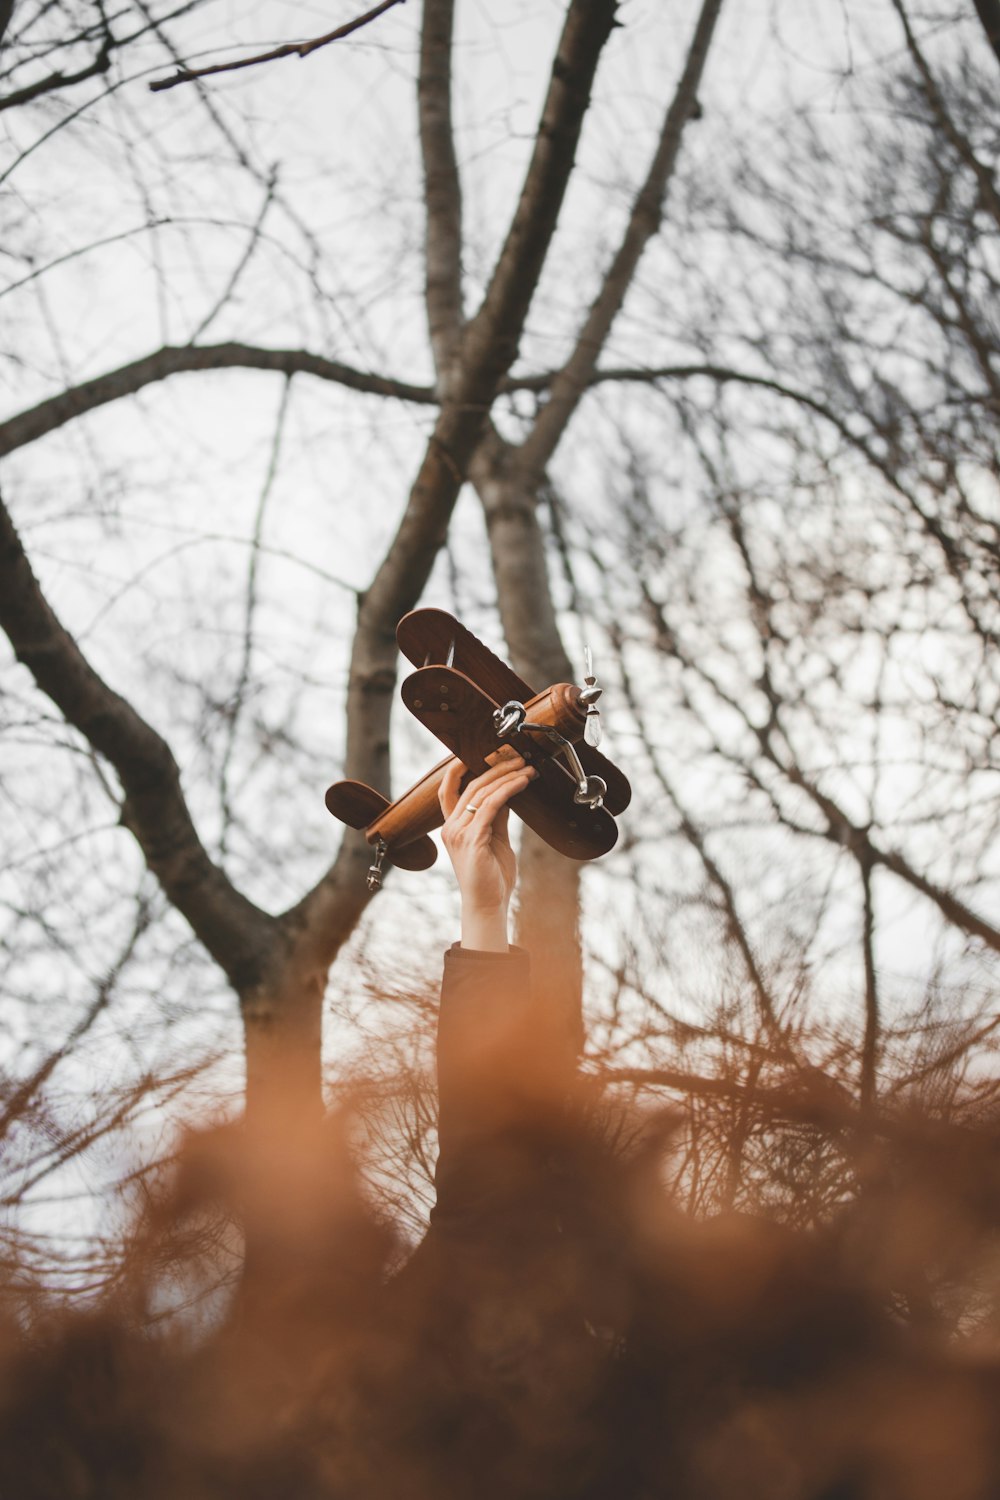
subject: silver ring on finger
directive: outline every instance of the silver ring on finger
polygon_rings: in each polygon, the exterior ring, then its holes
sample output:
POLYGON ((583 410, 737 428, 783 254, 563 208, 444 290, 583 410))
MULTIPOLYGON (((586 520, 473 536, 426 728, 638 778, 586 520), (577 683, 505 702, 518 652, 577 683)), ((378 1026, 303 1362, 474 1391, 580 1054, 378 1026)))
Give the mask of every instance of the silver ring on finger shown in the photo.
POLYGON ((474 804, 468 804, 466 809, 466 813, 474 814, 479 811, 478 805, 474 804))

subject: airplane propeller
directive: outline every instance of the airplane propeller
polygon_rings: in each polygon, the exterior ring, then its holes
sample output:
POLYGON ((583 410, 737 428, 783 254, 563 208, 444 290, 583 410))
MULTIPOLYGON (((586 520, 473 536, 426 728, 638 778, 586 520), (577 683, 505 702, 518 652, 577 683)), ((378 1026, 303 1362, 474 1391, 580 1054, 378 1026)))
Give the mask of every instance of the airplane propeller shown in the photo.
POLYGON ((584 733, 585 742, 595 749, 600 745, 602 737, 602 728, 600 711, 596 705, 604 690, 597 683, 597 679, 593 669, 593 659, 590 646, 586 645, 584 649, 585 661, 584 687, 581 693, 581 702, 586 705, 586 719, 584 733))

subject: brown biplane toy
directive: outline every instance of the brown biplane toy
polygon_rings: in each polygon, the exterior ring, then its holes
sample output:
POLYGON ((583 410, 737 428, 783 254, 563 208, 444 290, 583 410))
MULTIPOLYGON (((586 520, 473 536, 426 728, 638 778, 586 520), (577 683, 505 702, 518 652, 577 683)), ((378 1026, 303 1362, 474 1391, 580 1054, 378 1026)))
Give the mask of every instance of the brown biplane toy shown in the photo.
POLYGON ((457 757, 468 769, 468 779, 482 773, 502 746, 511 746, 539 771, 537 778, 511 801, 511 808, 547 843, 570 858, 587 861, 608 852, 618 839, 614 816, 626 809, 632 793, 627 778, 595 748, 600 733, 596 700, 602 695, 588 660, 583 688, 563 682, 536 694, 513 670, 447 612, 427 607, 406 614, 396 631, 399 649, 417 669, 402 682, 401 696, 408 709, 445 744, 450 754, 393 803, 363 783, 348 780, 335 783, 326 792, 326 806, 337 819, 364 832, 375 856, 367 877, 370 890, 379 889, 386 860, 409 871, 429 868, 436 859, 436 845, 427 835, 444 821, 437 794, 446 768, 457 757))

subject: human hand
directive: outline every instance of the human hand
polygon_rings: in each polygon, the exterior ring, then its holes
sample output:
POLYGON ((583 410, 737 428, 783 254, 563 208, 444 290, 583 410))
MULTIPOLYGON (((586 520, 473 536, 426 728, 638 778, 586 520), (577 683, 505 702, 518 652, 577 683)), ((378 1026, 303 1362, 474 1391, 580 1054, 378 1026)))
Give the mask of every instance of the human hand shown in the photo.
POLYGON ((460 792, 460 784, 466 768, 456 760, 446 769, 438 795, 445 818, 442 839, 457 876, 462 902, 462 946, 487 951, 507 951, 507 912, 516 877, 516 861, 508 836, 509 802, 538 774, 518 754, 505 754, 460 792))

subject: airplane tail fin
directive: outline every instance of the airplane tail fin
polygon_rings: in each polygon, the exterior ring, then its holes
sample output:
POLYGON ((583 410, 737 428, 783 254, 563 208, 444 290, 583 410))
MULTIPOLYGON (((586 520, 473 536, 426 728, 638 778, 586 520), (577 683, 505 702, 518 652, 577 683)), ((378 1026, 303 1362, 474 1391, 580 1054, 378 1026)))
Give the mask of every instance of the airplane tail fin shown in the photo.
MULTIPOLYGON (((353 829, 366 830, 390 805, 388 799, 374 789, 358 781, 344 780, 330 785, 325 795, 326 806, 333 816, 353 829)), ((430 836, 422 835, 404 845, 390 845, 389 858, 397 867, 409 870, 422 870, 432 867, 437 857, 437 848, 430 836)))

